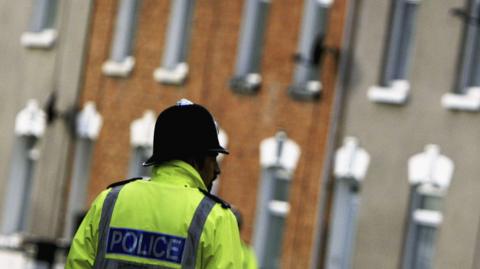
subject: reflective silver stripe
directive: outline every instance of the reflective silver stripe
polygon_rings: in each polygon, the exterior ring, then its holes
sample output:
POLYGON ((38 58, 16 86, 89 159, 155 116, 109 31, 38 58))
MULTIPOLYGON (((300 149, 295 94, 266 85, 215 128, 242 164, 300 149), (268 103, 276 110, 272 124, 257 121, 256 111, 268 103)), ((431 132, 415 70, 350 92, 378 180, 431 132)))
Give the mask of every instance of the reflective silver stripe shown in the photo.
POLYGON ((192 219, 188 232, 188 234, 182 259, 182 269, 194 269, 195 267, 196 257, 197 251, 205 222, 210 212, 215 205, 215 201, 205 196, 200 203, 197 208, 192 219))
MULTIPOLYGON (((124 185, 113 187, 107 195, 103 204, 101 216, 99 225, 98 234, 99 232, 98 238, 98 242, 96 258, 94 264, 94 269, 101 269, 110 268, 112 267, 106 267, 106 260, 105 256, 106 250, 106 245, 108 234, 108 230, 110 223, 111 218, 113 211, 118 195, 120 191, 124 185)), ((113 267, 114 268, 118 267, 113 267)))

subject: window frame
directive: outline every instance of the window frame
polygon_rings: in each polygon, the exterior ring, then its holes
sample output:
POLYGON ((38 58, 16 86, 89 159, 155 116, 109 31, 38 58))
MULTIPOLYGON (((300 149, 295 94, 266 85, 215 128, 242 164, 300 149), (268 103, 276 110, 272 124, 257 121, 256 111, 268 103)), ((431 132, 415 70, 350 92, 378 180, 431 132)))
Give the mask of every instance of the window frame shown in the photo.
POLYGON ((357 138, 353 137, 345 137, 343 146, 335 153, 335 162, 334 173, 335 181, 331 220, 325 264, 325 268, 329 269, 336 268, 352 268, 352 257, 357 229, 358 213, 360 202, 360 190, 362 182, 366 175, 370 161, 370 156, 367 151, 359 147, 359 142, 357 138))
POLYGON ((88 186, 90 179, 91 166, 95 141, 98 137, 103 123, 103 119, 96 109, 94 102, 87 102, 81 112, 77 115, 76 122, 76 136, 75 147, 74 162, 68 197, 64 230, 64 236, 67 238, 72 238, 75 232, 73 229, 79 215, 85 212, 86 208, 88 186))
MULTIPOLYGON (((442 222, 443 216, 440 209, 425 208, 421 200, 429 196, 435 196, 441 199, 444 195, 444 191, 427 183, 420 183, 412 186, 410 192, 410 200, 408 214, 408 225, 404 248, 403 267, 404 269, 417 268, 433 268, 433 261, 435 249, 435 240, 437 236, 439 228, 442 222), (429 255, 428 260, 429 267, 417 267, 416 264, 420 261, 421 255, 426 253, 429 255), (434 238, 429 242, 425 242, 424 229, 429 229, 434 238), (429 249, 424 249, 427 245, 429 249)), ((422 260, 425 262, 425 255, 422 260)))
POLYGON ((273 137, 263 140, 260 145, 260 163, 262 168, 259 190, 257 193, 257 206, 255 222, 255 229, 253 235, 253 245, 258 261, 259 267, 264 268, 277 268, 280 261, 281 255, 283 236, 286 219, 290 210, 289 197, 289 190, 295 169, 301 152, 299 146, 293 141, 287 137, 285 132, 280 131, 273 137), (276 241, 269 239, 271 237, 275 237, 276 241))
POLYGON ((430 144, 425 146, 424 152, 416 154, 409 158, 408 165, 408 178, 410 186, 409 199, 409 204, 407 210, 406 227, 402 253, 401 267, 405 269, 416 268, 414 262, 419 261, 423 257, 422 261, 432 267, 434 257, 436 233, 443 220, 442 211, 442 207, 443 199, 446 195, 452 179, 454 168, 454 163, 447 157, 440 154, 440 147, 434 144, 430 144), (434 237, 426 244, 419 244, 423 241, 418 240, 420 231, 426 228, 430 229, 430 238, 434 237), (432 208, 432 203, 425 203, 427 197, 435 198, 437 201, 432 208), (426 258, 425 253, 430 256, 426 258), (418 246, 423 245, 421 249, 418 246))
POLYGON ((387 36, 383 52, 382 69, 379 80, 378 85, 372 86, 368 92, 368 97, 370 101, 380 103, 401 105, 406 103, 410 92, 409 74, 415 41, 415 35, 416 15, 421 0, 392 0, 390 10, 390 19, 387 36))
POLYGON ((271 3, 271 0, 246 0, 244 6, 242 24, 239 39, 235 69, 233 77, 230 81, 230 87, 234 92, 241 93, 255 93, 260 88, 262 80, 260 73, 261 62, 263 51, 263 47, 265 31, 268 19, 268 15, 271 3))
POLYGON ((111 41, 111 46, 109 58, 102 66, 102 70, 105 75, 116 77, 127 77, 133 69, 135 64, 135 59, 133 55, 134 46, 135 42, 136 30, 138 26, 138 18, 140 10, 141 0, 120 0, 118 7, 113 37, 111 41))
POLYGON ((452 90, 442 96, 442 106, 447 109, 454 110, 460 110, 474 112, 480 111, 480 38, 480 25, 476 20, 480 11, 480 0, 466 0, 467 17, 463 20, 462 44, 461 42, 454 83, 452 90))
POLYGON ((300 36, 298 44, 297 53, 295 56, 296 61, 292 84, 288 88, 289 94, 294 98, 300 100, 304 100, 319 99, 322 88, 321 77, 320 78, 322 60, 325 53, 325 46, 324 46, 328 28, 329 10, 334 0, 305 0, 304 5, 303 16, 300 36))
POLYGON ((292 175, 283 167, 279 165, 275 165, 262 168, 261 185, 257 200, 260 204, 257 204, 257 212, 255 230, 253 241, 254 248, 258 259, 259 266, 267 268, 277 268, 281 254, 281 250, 286 219, 290 209, 290 205, 288 201, 288 188, 292 179, 292 175), (278 186, 282 181, 287 184, 281 184, 287 187, 283 192, 287 192, 287 196, 281 195, 282 191, 278 191, 278 186))
POLYGON ((189 66, 187 62, 190 38, 193 26, 193 19, 195 3, 195 0, 171 0, 171 9, 164 50, 161 66, 155 69, 153 76, 157 82, 169 85, 181 85, 184 83, 189 71, 189 66))
POLYGON ((46 113, 40 109, 38 102, 32 99, 28 101, 26 107, 18 113, 15 122, 15 130, 16 140, 14 145, 12 165, 7 183, 7 190, 3 202, 3 216, 1 226, 1 233, 6 235, 23 232, 27 232, 29 225, 29 218, 32 201, 32 196, 35 165, 40 156, 38 145, 39 140, 44 136, 46 125, 46 113))
POLYGON ((58 35, 55 25, 58 11, 59 1, 57 0, 34 0, 28 30, 21 35, 21 43, 25 48, 48 49, 52 48, 54 45, 58 35))

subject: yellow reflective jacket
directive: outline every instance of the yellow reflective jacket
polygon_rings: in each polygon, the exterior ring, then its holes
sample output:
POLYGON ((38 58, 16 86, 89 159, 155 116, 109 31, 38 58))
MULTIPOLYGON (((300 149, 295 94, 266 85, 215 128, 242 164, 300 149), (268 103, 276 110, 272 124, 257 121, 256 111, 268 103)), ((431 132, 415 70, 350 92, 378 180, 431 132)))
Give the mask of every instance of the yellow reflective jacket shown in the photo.
MULTIPOLYGON (((114 192, 109 189, 104 191, 96 198, 74 237, 66 263, 66 269, 102 268, 95 262, 102 251, 97 252, 100 238, 100 245, 106 259, 110 262, 120 262, 122 266, 143 264, 147 266, 137 268, 182 268, 182 258, 189 241, 193 222, 202 201, 210 201, 200 189, 206 191, 206 187, 197 171, 190 165, 182 161, 172 161, 159 166, 154 167, 151 180, 136 180, 122 186, 111 213, 111 218, 107 224, 107 233, 98 230, 103 218, 102 211, 114 192)), ((204 223, 194 255, 196 257, 193 263, 195 268, 241 268, 243 260, 242 248, 236 220, 232 212, 221 203, 216 202, 212 205, 204 223)))
POLYGON ((242 245, 243 257, 244 261, 243 262, 243 269, 258 269, 258 266, 256 256, 252 248, 244 242, 242 240, 242 245))

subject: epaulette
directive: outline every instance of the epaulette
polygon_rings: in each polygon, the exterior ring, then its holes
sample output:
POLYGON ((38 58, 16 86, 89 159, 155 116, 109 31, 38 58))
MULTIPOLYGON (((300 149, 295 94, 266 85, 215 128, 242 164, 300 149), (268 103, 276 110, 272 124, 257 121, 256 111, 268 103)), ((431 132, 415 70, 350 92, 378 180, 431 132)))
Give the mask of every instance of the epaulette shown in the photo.
POLYGON ((207 191, 200 188, 198 188, 203 194, 222 206, 222 208, 227 209, 231 208, 231 205, 222 199, 212 194, 207 191))
POLYGON ((129 183, 137 180, 141 180, 144 178, 140 177, 136 177, 132 178, 116 182, 113 183, 108 186, 107 189, 128 184, 129 183))

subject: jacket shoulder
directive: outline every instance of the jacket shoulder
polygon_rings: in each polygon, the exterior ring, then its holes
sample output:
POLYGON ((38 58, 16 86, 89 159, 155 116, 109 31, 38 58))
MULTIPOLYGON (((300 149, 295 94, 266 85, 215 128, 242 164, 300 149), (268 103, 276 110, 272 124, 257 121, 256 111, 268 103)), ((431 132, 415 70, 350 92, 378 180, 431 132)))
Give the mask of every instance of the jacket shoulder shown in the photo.
POLYGON ((134 181, 141 180, 145 179, 142 177, 135 177, 133 178, 132 178, 116 182, 113 183, 108 186, 107 189, 112 188, 119 186, 125 185, 134 181))
POLYGON ((227 202, 217 196, 214 195, 210 193, 209 192, 199 188, 199 189, 204 195, 222 206, 222 208, 227 209, 231 208, 231 205, 227 202))

